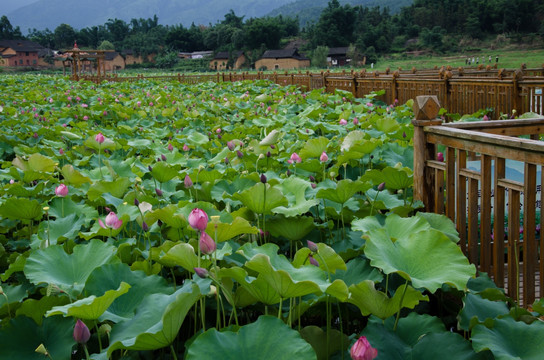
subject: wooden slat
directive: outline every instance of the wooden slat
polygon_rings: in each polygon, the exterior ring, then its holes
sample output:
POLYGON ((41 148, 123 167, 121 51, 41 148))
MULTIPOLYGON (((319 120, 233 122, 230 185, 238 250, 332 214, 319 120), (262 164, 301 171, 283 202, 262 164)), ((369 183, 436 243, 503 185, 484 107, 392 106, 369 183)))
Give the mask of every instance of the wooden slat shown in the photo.
POLYGON ((513 189, 519 192, 523 192, 524 188, 524 184, 520 182, 512 180, 501 178, 497 179, 499 186, 509 189, 513 189))
POLYGON ((491 272, 491 257, 492 252, 491 245, 491 157, 482 154, 481 159, 481 187, 480 210, 480 230, 481 252, 481 267, 482 271, 489 273, 491 272))
POLYGON ((470 262, 476 265, 477 269, 480 262, 478 256, 479 251, 478 244, 479 239, 478 228, 478 180, 474 179, 469 179, 468 184, 468 257, 470 262))
POLYGON ((446 199, 446 215, 455 223, 455 207, 456 203, 455 198, 455 149, 451 148, 447 148, 446 151, 446 199))
POLYGON ((502 179, 505 175, 505 158, 495 158, 494 177, 494 201, 493 205, 494 211, 494 225, 493 232, 494 236, 493 245, 493 271, 495 284, 500 287, 504 287, 504 243, 505 195, 505 188, 499 185, 499 179, 502 179))
POLYGON ((467 188, 466 183, 467 178, 460 173, 460 169, 465 168, 466 166, 466 151, 459 149, 457 159, 456 175, 457 183, 457 216, 456 223, 460 238, 460 245, 461 249, 466 256, 467 252, 466 246, 467 236, 467 226, 466 222, 467 218, 466 211, 467 188))
POLYGON ((435 190, 434 195, 434 212, 440 214, 444 214, 444 202, 445 198, 444 197, 444 171, 440 169, 435 169, 435 177, 434 182, 435 180, 434 186, 435 190))
POLYGON ((536 166, 532 164, 525 164, 524 179, 524 189, 523 234, 523 279, 524 283, 523 294, 523 301, 525 305, 534 303, 535 298, 535 274, 537 267, 538 256, 535 236, 536 216, 535 218, 536 198, 536 166))
POLYGON ((509 296, 519 301, 519 250, 518 246, 519 242, 520 212, 520 192, 513 189, 509 189, 508 194, 508 286, 509 296))

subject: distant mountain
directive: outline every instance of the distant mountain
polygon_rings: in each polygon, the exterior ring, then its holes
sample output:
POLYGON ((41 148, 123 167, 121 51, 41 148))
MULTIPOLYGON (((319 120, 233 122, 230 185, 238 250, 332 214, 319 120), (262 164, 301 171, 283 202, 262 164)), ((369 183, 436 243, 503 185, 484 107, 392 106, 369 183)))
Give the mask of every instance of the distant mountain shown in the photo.
MULTIPOLYGON (((38 0, 33 3, 16 9, 6 14, 13 26, 20 26, 22 32, 25 36, 30 28, 35 28, 42 31, 46 28, 53 30, 62 23, 68 24, 78 30, 87 27, 104 24, 110 19, 118 18, 128 22, 133 18, 150 18, 157 14, 160 24, 169 25, 183 24, 186 28, 193 23, 207 25, 224 19, 224 15, 232 9, 238 17, 244 15, 246 19, 253 17, 260 17, 281 6, 294 0, 149 0, 96 0, 92 1, 70 0, 38 0)), ((25 1, 28 3, 31 0, 18 0, 14 3, 25 1)), ((2 3, 8 0, 0 0, 2 3)))
MULTIPOLYGON (((297 0, 279 7, 266 14, 269 16, 275 16, 280 15, 293 17, 298 16, 302 27, 309 22, 317 22, 322 10, 327 7, 329 0, 297 0)), ((360 6, 371 7, 379 6, 382 8, 388 7, 392 14, 398 13, 402 7, 413 5, 413 0, 339 0, 340 4, 344 5, 348 4, 352 6, 362 5, 360 6)))
POLYGON ((19 0, 15 1, 9 0, 0 0, 0 17, 4 15, 6 15, 6 16, 10 13, 20 8, 30 4, 39 1, 37 0, 19 0))

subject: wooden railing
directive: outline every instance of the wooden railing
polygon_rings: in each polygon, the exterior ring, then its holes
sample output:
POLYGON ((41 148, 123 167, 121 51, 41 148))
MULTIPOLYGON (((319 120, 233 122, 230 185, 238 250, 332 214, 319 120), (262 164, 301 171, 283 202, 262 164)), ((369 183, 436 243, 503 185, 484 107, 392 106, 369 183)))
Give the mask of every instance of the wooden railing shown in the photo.
POLYGON ((505 120, 446 124, 436 118, 439 107, 437 96, 419 96, 413 106, 417 117, 413 120, 414 130, 414 197, 424 203, 426 211, 446 214, 456 224, 460 237, 460 247, 471 262, 476 265, 479 271, 487 272, 499 287, 505 287, 509 295, 527 306, 542 295, 540 291, 544 285, 544 242, 539 230, 541 226, 540 205, 544 200, 542 190, 537 200, 537 172, 540 171, 540 184, 544 182, 544 142, 539 140, 539 134, 544 134, 544 119, 505 120), (522 179, 512 179, 506 170, 512 163, 523 169, 522 179), (540 223, 537 229, 537 217, 540 223))
POLYGON ((249 73, 228 73, 182 74, 162 76, 145 76, 140 75, 132 77, 114 76, 99 77, 89 76, 82 78, 93 81, 135 81, 149 79, 177 80, 182 83, 194 84, 211 81, 217 82, 267 79, 281 85, 297 85, 306 90, 324 88, 329 92, 333 92, 337 89, 348 91, 361 98, 374 91, 385 90, 385 94, 379 98, 390 105, 397 99, 401 104, 420 95, 436 95, 444 108, 451 114, 471 114, 483 109, 489 109, 488 116, 496 119, 528 112, 544 115, 544 69, 528 69, 508 70, 484 69, 480 70, 446 69, 439 70, 399 71, 382 73, 350 72, 332 73, 328 72, 312 73, 265 73, 261 72, 249 73))

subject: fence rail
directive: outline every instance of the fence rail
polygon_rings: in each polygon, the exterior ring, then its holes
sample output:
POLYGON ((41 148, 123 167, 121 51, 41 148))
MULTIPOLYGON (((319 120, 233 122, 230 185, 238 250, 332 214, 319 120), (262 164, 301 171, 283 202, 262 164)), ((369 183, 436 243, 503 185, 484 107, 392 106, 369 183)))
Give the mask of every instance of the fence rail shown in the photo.
POLYGON ((195 84, 203 82, 226 82, 267 79, 281 85, 297 85, 306 90, 324 88, 330 93, 338 89, 350 92, 355 96, 361 98, 375 91, 385 90, 385 94, 379 98, 389 104, 397 100, 402 103, 421 95, 436 95, 444 108, 451 114, 471 114, 483 109, 489 109, 488 116, 495 119, 506 116, 512 116, 515 110, 518 114, 529 112, 544 115, 544 67, 541 69, 496 70, 491 68, 478 70, 455 69, 396 71, 392 73, 388 70, 383 73, 350 72, 334 73, 327 72, 313 73, 265 73, 261 72, 251 73, 234 73, 182 74, 162 76, 146 76, 140 75, 132 77, 114 76, 82 76, 83 79, 97 82, 104 81, 137 81, 146 79, 165 80, 176 80, 182 83, 195 84))
POLYGON ((537 217, 542 225, 540 206, 544 201, 544 192, 540 191, 537 198, 537 172, 540 171, 540 183, 544 184, 544 143, 536 139, 544 132, 544 119, 510 120, 445 124, 435 118, 439 106, 437 96, 418 97, 415 105, 418 116, 414 120, 414 197, 423 202, 427 211, 446 214, 456 225, 460 235, 460 246, 469 259, 479 270, 490 274, 498 286, 506 288, 510 296, 527 306, 542 295, 540 291, 544 285, 544 242, 537 229, 537 217), (508 162, 515 162, 523 168, 522 181, 507 177, 508 162), (443 159, 437 160, 438 146, 444 147, 443 159))

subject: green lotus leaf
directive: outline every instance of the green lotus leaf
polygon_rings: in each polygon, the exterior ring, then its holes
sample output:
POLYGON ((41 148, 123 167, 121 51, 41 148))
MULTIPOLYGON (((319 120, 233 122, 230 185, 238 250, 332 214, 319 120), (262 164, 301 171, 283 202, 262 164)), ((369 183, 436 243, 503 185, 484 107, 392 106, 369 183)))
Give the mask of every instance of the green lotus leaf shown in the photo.
POLYGON ((74 214, 80 219, 84 221, 84 223, 88 225, 94 219, 98 218, 98 213, 97 209, 87 204, 83 201, 79 203, 74 202, 71 197, 66 197, 62 198, 56 197, 51 200, 50 204, 50 208, 48 212, 51 217, 62 218, 64 214, 64 218, 69 214, 74 214))
POLYGON ((161 220, 165 224, 176 229, 184 228, 189 224, 185 218, 181 213, 179 208, 175 205, 171 204, 164 207, 150 211, 145 214, 145 219, 148 224, 154 224, 157 220, 161 220))
POLYGON ((434 229, 420 231, 405 237, 399 238, 394 242, 385 229, 378 229, 370 232, 365 247, 365 254, 371 261, 372 266, 382 269, 386 274, 397 273, 406 279, 412 281, 412 285, 416 288, 427 288, 432 294, 445 283, 449 284, 459 289, 465 289, 468 279, 475 276, 476 270, 474 265, 470 264, 457 245, 452 242, 446 235, 434 229))
POLYGON ((205 135, 195 131, 193 131, 187 136, 186 140, 191 144, 195 146, 199 145, 203 145, 209 142, 209 138, 205 135))
POLYGON ((403 218, 395 214, 391 214, 385 218, 385 223, 382 225, 377 217, 367 217, 353 221, 352 224, 352 229, 368 234, 374 230, 385 229, 388 235, 395 241, 400 238, 405 238, 410 236, 411 234, 425 230, 429 230, 431 227, 425 219, 420 217, 413 217, 403 218))
POLYGON ((8 313, 8 302, 9 304, 9 309, 12 310, 24 299, 28 297, 28 292, 29 288, 28 284, 18 285, 11 285, 5 284, 1 286, 3 291, 6 296, 1 295, 0 300, 0 314, 3 315, 8 313))
POLYGON ((395 292, 394 296, 390 298, 384 293, 375 289, 375 283, 371 280, 364 280, 358 284, 349 286, 350 296, 348 301, 359 308, 363 316, 373 315, 382 319, 386 319, 395 314, 403 308, 409 308, 413 309, 421 301, 428 301, 428 296, 425 296, 411 286, 404 284, 398 287, 395 292))
POLYGON ((7 190, 7 194, 22 198, 35 197, 42 192, 45 187, 45 183, 41 182, 34 186, 29 187, 25 187, 23 183, 16 183, 11 185, 7 190))
POLYGON ((289 202, 288 206, 280 206, 273 209, 273 212, 285 215, 286 217, 295 216, 307 213, 312 207, 318 205, 319 201, 316 199, 307 200, 305 194, 306 190, 311 186, 311 183, 300 178, 294 177, 290 177, 278 186, 284 195, 288 198, 289 202))
POLYGON ((467 293, 463 300, 464 305, 458 316, 459 326, 466 331, 470 331, 475 325, 482 323, 487 326, 492 326, 492 320, 502 315, 508 314, 509 310, 507 304, 501 301, 492 301, 484 299, 480 296, 469 293, 467 293))
POLYGON ((171 295, 154 293, 145 297, 138 307, 133 318, 120 322, 113 327, 110 337, 110 345, 107 352, 109 357, 116 349, 143 350, 153 350, 169 346, 175 339, 188 312, 194 304, 201 296, 197 285, 187 280, 186 284, 171 295))
POLYGON ((541 359, 544 352, 544 344, 541 340, 544 332, 544 323, 538 321, 534 322, 530 325, 520 321, 519 322, 509 317, 501 319, 495 319, 491 328, 481 325, 476 325, 473 329, 471 338, 474 349, 478 352, 485 350, 490 350, 493 354, 495 359, 500 360, 512 359, 535 360, 541 359))
POLYGON ((128 292, 131 286, 123 281, 117 290, 107 290, 102 296, 97 297, 94 295, 84 298, 63 306, 56 306, 46 313, 46 316, 60 315, 89 320, 97 320, 118 297, 128 292))
POLYGON ((273 125, 274 123, 274 121, 272 119, 268 118, 257 118, 252 120, 252 123, 257 126, 262 127, 268 127, 273 125))
POLYGON ((371 345, 378 350, 379 357, 395 360, 414 359, 434 359, 451 356, 453 358, 463 360, 483 360, 484 358, 474 352, 469 343, 458 334, 446 331, 442 322, 439 318, 426 315, 422 315, 412 312, 406 317, 400 318, 397 329, 393 330, 395 319, 392 317, 387 319, 384 324, 377 317, 371 317, 367 326, 361 334, 365 336, 371 345))
POLYGON ((349 133, 344 139, 340 148, 343 152, 349 151, 355 144, 359 143, 363 143, 366 139, 366 135, 363 131, 359 130, 355 130, 350 132, 349 133))
POLYGON ((267 282, 275 289, 282 298, 288 298, 324 292, 330 284, 326 280, 326 275, 324 271, 312 265, 304 266, 296 268, 282 255, 278 255, 278 246, 274 244, 266 244, 262 246, 257 246, 252 243, 247 243, 236 252, 242 254, 247 260, 245 267, 262 275, 267 282))
POLYGON ((375 125, 376 129, 385 133, 389 133, 394 132, 400 128, 400 124, 397 122, 395 118, 388 116, 382 116, 377 119, 375 125))
POLYGON ((346 351, 350 342, 348 336, 335 329, 331 329, 329 335, 329 348, 327 352, 327 333, 318 326, 311 325, 303 328, 300 331, 301 336, 311 345, 316 353, 318 360, 328 360, 332 354, 338 351, 346 351))
POLYGON ((262 146, 269 146, 277 143, 278 139, 280 138, 281 132, 276 129, 274 129, 263 139, 260 141, 259 145, 262 146))
MULTIPOLYGON (((198 257, 194 249, 190 244, 186 243, 179 243, 171 248, 167 253, 160 257, 158 261, 162 264, 169 267, 180 266, 189 271, 194 273, 194 268, 199 266, 198 257)), ((209 260, 205 259, 201 259, 200 266, 205 268, 210 265, 209 260)))
POLYGON ((83 175, 71 165, 69 163, 68 165, 64 165, 61 172, 64 178, 65 183, 69 185, 72 185, 76 187, 80 187, 82 184, 87 183, 91 183, 91 179, 83 175))
MULTIPOLYGON (((318 251, 313 257, 319 262, 319 267, 328 272, 334 274, 339 270, 348 270, 344 261, 332 248, 327 245, 323 243, 317 243, 318 251)), ((311 251, 308 247, 303 247, 297 251, 292 262, 293 266, 298 267, 308 262, 308 257, 311 251)))
POLYGON ((27 256, 30 254, 28 253, 29 252, 18 255, 15 259, 15 260, 10 263, 8 268, 0 277, 1 280, 4 281, 8 280, 10 276, 14 273, 18 272, 22 272, 24 270, 24 266, 26 262, 27 256))
POLYGON ((25 198, 19 198, 11 197, 6 200, 0 207, 0 215, 5 218, 9 219, 18 220, 33 220, 42 217, 43 213, 42 207, 40 203, 36 200, 32 200, 25 198))
POLYGON ((60 134, 68 139, 73 141, 77 140, 81 140, 83 138, 79 135, 71 132, 65 131, 61 131, 60 134))
POLYGON ((374 185, 378 185, 384 182, 387 189, 395 190, 411 188, 413 185, 413 176, 410 169, 404 168, 387 167, 382 170, 371 170, 367 171, 363 177, 363 179, 367 179, 371 181, 374 185))
POLYGON ((105 137, 104 142, 100 144, 95 139, 95 135, 93 135, 85 140, 84 145, 89 148, 97 151, 98 153, 99 149, 102 153, 105 149, 111 150, 115 150, 117 146, 117 144, 111 139, 107 137, 105 137))
POLYGON ((538 312, 540 315, 544 315, 544 298, 535 301, 532 306, 533 310, 534 311, 538 312))
POLYGON ((56 164, 55 161, 39 153, 34 153, 29 157, 27 165, 28 170, 40 172, 52 173, 55 169, 56 164))
MULTIPOLYGON (((88 240, 92 239, 96 237, 105 237, 103 238, 111 237, 115 237, 121 233, 127 224, 128 220, 131 220, 127 214, 123 214, 119 213, 119 218, 123 223, 121 227, 117 229, 107 228, 102 228, 97 220, 95 222, 89 232, 80 232, 79 236, 80 235, 83 239, 88 240)), ((102 220, 103 222, 105 217, 103 217, 102 220)))
POLYGON ((458 243, 460 239, 459 234, 453 221, 447 217, 441 214, 430 213, 422 212, 418 212, 415 217, 421 217, 427 220, 431 227, 438 230, 442 232, 450 238, 454 243, 458 243))
POLYGON ((172 179, 178 175, 182 167, 178 165, 171 165, 166 162, 161 161, 154 164, 152 168, 151 174, 158 182, 163 183, 168 181, 172 179))
POLYGON ((149 139, 132 139, 127 142, 127 144, 128 146, 136 148, 146 149, 150 148, 153 144, 151 140, 149 139))
POLYGON ((72 336, 75 323, 72 319, 64 318, 60 317, 46 318, 40 326, 35 323, 32 319, 24 316, 19 316, 11 320, 0 331, 0 359, 7 360, 15 359, 34 360, 43 360, 45 356, 35 351, 42 343, 45 347, 53 360, 71 360, 72 346, 76 343, 72 336))
POLYGON ((189 346, 187 350, 187 360, 214 360, 218 359, 229 360, 267 360, 271 359, 280 360, 284 359, 311 360, 317 359, 313 349, 300 335, 297 331, 292 329, 275 317, 267 316, 260 316, 255 322, 241 327, 237 332, 227 331, 220 332, 215 329, 211 329, 198 336, 189 346))
POLYGON ((322 198, 336 202, 340 204, 344 204, 350 199, 358 192, 364 192, 371 188, 371 184, 369 183, 357 181, 353 181, 349 179, 344 179, 346 180, 341 180, 336 184, 336 188, 322 189, 317 192, 316 197, 318 198, 322 198))
POLYGON ((127 283, 131 286, 127 293, 116 298, 103 314, 99 318, 100 321, 110 320, 116 323, 123 320, 127 320, 134 317, 136 310, 146 295, 153 293, 171 294, 174 291, 172 286, 169 286, 164 278, 159 276, 153 275, 148 276, 142 271, 132 271, 128 265, 122 263, 108 264, 95 269, 89 276, 85 285, 85 293, 98 296, 112 289, 120 288, 123 283, 127 283))
POLYGON ((266 224, 266 230, 276 237, 281 236, 291 241, 297 241, 302 239, 312 231, 315 227, 314 218, 306 216, 294 217, 279 217, 274 217, 268 220, 266 224))
POLYGON ((317 138, 313 138, 305 142, 304 146, 301 150, 299 154, 302 159, 319 158, 324 151, 325 153, 330 142, 330 140, 322 136, 317 138))
POLYGON ((88 243, 74 246, 72 254, 67 254, 62 246, 56 245, 34 251, 27 260, 24 268, 24 272, 28 280, 35 284, 45 283, 56 285, 65 291, 73 295, 79 294, 83 288, 86 280, 94 269, 106 264, 119 261, 115 256, 118 248, 95 239, 88 243))
POLYGON ((98 181, 92 184, 87 193, 89 200, 94 201, 101 199, 103 194, 108 193, 117 198, 122 198, 126 192, 131 183, 129 178, 120 177, 115 180, 111 181, 106 181, 104 180, 98 181))
POLYGON ((332 277, 333 280, 339 279, 343 281, 348 286, 359 284, 363 280, 370 280, 374 282, 380 282, 383 280, 383 276, 381 272, 377 269, 371 266, 370 265, 370 261, 362 256, 357 257, 347 262, 345 270, 337 270, 335 274, 332 277))
POLYGON ((369 189, 365 194, 369 202, 375 202, 374 208, 384 209, 382 208, 388 209, 392 209, 404 206, 404 201, 400 199, 397 195, 389 193, 387 190, 383 191, 378 191, 373 189, 369 189), (382 206, 376 205, 380 203, 383 204, 382 206))
POLYGON ((244 234, 258 234, 259 232, 257 228, 253 226, 245 219, 241 217, 237 217, 230 223, 221 223, 217 224, 217 228, 215 228, 215 224, 209 221, 206 231, 209 235, 219 243, 229 240, 237 236, 244 234))
POLYGON ((77 236, 82 226, 85 222, 85 219, 81 218, 77 218, 74 213, 63 218, 41 222, 39 227, 37 236, 40 240, 48 242, 53 245, 65 240, 70 239, 74 240, 77 236))
POLYGON ((280 297, 278 293, 265 279, 262 275, 258 275, 256 278, 248 275, 248 273, 243 269, 239 267, 231 267, 229 268, 221 268, 219 271, 219 277, 224 278, 226 277, 234 279, 247 293, 242 292, 237 290, 235 297, 235 301, 238 306, 249 305, 257 301, 267 305, 271 305, 276 304, 280 301, 280 297))
POLYGON ((55 306, 60 306, 68 304, 70 300, 67 296, 60 297, 58 296, 45 296, 38 300, 34 299, 29 299, 25 300, 17 310, 16 313, 17 316, 26 316, 32 318, 40 327, 44 319, 45 313, 55 306))
POLYGON ((272 187, 268 184, 258 183, 250 188, 240 193, 234 193, 233 198, 242 202, 244 206, 245 206, 255 213, 268 215, 271 214, 273 209, 279 206, 284 206, 288 204, 287 200, 280 190, 275 187, 272 187), (266 196, 265 193, 265 186, 266 188, 266 196))

